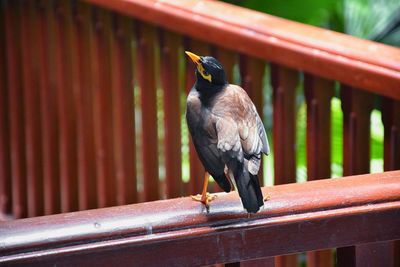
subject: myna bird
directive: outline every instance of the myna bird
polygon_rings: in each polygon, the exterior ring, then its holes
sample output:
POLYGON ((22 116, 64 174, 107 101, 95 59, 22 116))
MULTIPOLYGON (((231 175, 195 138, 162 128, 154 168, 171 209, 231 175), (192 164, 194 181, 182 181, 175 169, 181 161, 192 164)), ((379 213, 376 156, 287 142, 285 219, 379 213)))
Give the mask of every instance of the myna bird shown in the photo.
POLYGON ((208 202, 214 198, 207 193, 208 172, 225 192, 230 192, 233 188, 232 180, 234 181, 245 209, 250 213, 256 213, 264 203, 263 197, 257 175, 260 167, 262 153, 269 154, 269 145, 264 127, 255 107, 248 95, 240 86, 228 84, 223 66, 215 58, 208 56, 199 56, 187 51, 185 52, 195 64, 196 81, 187 98, 186 117, 189 130, 198 155, 205 168, 206 172, 202 196, 192 196, 193 199, 202 202, 208 207, 208 202))

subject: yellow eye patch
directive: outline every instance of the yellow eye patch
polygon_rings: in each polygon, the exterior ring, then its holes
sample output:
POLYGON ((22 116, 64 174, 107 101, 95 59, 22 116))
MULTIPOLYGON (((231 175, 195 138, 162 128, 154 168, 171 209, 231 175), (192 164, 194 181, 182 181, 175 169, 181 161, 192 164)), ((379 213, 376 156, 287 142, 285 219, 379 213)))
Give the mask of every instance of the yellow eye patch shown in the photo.
POLYGON ((207 74, 206 76, 205 71, 205 70, 201 63, 199 64, 197 64, 197 68, 199 72, 204 79, 209 81, 211 84, 212 78, 211 74, 207 74))

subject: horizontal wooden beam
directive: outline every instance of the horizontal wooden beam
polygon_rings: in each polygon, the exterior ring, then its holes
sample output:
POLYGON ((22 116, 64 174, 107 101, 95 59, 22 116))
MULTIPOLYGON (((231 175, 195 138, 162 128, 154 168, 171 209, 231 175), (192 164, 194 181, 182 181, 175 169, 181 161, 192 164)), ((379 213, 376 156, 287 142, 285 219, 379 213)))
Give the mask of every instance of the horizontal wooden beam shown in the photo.
POLYGON ((5 264, 46 266, 56 264, 60 266, 125 266, 129 263, 139 266, 157 266, 161 264, 169 266, 195 266, 226 262, 233 262, 298 252, 373 242, 377 242, 400 239, 400 171, 373 174, 315 181, 299 184, 290 184, 263 188, 263 193, 271 197, 260 212, 250 216, 244 211, 237 193, 218 193, 217 199, 211 202, 209 212, 200 204, 187 197, 93 210, 83 211, 4 222, 0 222, 0 265, 5 264))
POLYGON ((85 0, 85 1, 116 11, 135 18, 155 24, 176 32, 229 49, 297 69, 332 80, 336 80, 349 85, 400 100, 400 49, 370 41, 331 31, 271 16, 263 13, 216 1, 208 0, 118 0, 114 1, 102 0, 85 0))

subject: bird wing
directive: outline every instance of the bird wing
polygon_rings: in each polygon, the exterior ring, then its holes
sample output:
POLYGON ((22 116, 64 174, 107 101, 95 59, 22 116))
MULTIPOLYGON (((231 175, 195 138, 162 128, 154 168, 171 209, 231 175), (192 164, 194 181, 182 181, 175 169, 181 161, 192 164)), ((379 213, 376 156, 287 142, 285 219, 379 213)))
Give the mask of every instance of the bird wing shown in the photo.
POLYGON ((267 139, 263 125, 254 105, 244 90, 238 86, 233 85, 229 85, 223 92, 216 97, 212 110, 213 118, 217 135, 217 147, 221 154, 225 163, 232 174, 244 207, 249 212, 256 213, 264 203, 263 197, 259 182, 257 175, 260 167, 262 153, 269 153, 269 148, 267 139))
POLYGON ((267 155, 269 155, 270 151, 269 144, 264 126, 256 109, 253 103, 253 111, 256 115, 256 119, 257 129, 258 135, 262 142, 262 152, 267 155))
POLYGON ((245 162, 250 173, 256 175, 259 169, 261 160, 261 153, 269 154, 269 146, 264 127, 255 107, 248 95, 241 87, 233 85, 229 85, 226 89, 224 93, 219 95, 216 99, 212 112, 216 118, 216 129, 218 137, 218 149, 231 157, 235 157, 240 161, 247 160, 245 162))
POLYGON ((211 122, 211 117, 204 114, 200 114, 201 110, 201 105, 197 95, 193 93, 188 96, 187 102, 186 117, 189 130, 191 134, 193 143, 200 160, 204 166, 206 170, 214 179, 225 192, 231 191, 231 184, 224 172, 225 164, 221 157, 220 152, 217 148, 217 138, 214 127, 211 122))

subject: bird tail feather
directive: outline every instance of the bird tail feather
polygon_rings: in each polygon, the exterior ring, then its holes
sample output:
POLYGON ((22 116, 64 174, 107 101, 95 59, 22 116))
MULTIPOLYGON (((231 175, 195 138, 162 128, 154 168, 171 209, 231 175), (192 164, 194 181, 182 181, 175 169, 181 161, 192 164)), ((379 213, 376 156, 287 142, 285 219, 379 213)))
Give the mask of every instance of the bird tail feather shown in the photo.
POLYGON ((234 170, 234 175, 237 188, 244 207, 249 213, 256 213, 264 203, 263 197, 259 182, 257 175, 252 174, 241 164, 234 164, 237 166, 234 170))

